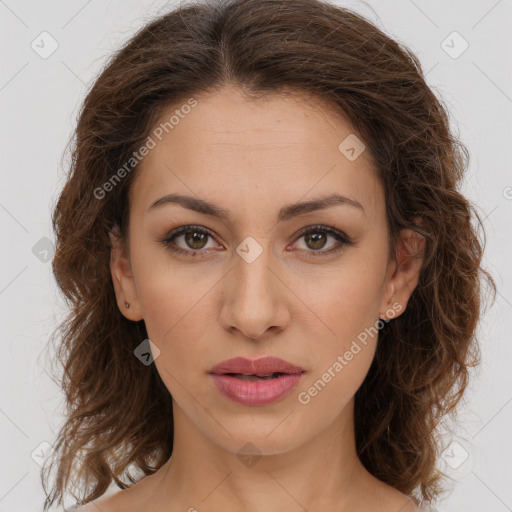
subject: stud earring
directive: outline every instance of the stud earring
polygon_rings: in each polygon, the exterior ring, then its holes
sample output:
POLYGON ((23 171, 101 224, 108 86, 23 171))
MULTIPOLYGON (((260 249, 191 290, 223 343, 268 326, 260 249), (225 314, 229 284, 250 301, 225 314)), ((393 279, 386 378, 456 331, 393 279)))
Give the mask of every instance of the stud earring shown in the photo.
POLYGON ((130 307, 130 304, 126 302, 125 303, 125 307, 128 308, 130 307))

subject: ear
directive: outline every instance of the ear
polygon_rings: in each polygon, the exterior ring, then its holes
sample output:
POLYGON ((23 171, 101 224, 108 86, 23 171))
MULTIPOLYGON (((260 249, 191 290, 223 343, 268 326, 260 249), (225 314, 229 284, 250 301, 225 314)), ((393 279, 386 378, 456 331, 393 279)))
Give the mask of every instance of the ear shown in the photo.
POLYGON ((385 287, 385 291, 381 305, 381 318, 389 320, 401 315, 405 310, 409 299, 418 282, 420 271, 424 256, 425 242, 425 238, 411 229, 403 229, 399 234, 397 242, 396 253, 396 258, 389 263, 387 281, 385 287))
POLYGON ((111 249, 110 268, 118 306, 122 314, 131 321, 138 321, 143 319, 142 312, 138 298, 129 260, 125 251, 117 224, 109 233, 112 248, 111 249), (125 307, 127 302, 130 307, 125 307))

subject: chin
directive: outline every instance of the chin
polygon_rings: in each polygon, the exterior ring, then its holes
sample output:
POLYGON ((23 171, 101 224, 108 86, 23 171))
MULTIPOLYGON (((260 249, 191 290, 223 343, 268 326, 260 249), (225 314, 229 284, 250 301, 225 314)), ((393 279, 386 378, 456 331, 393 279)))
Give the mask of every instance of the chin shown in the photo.
POLYGON ((284 425, 282 416, 279 420, 269 419, 260 421, 248 417, 246 421, 241 420, 233 424, 224 423, 228 432, 234 433, 232 437, 222 429, 223 434, 220 439, 219 437, 212 438, 210 433, 210 437, 214 442, 228 451, 242 455, 279 455, 293 450, 308 440, 304 435, 305 431, 303 426, 284 425))

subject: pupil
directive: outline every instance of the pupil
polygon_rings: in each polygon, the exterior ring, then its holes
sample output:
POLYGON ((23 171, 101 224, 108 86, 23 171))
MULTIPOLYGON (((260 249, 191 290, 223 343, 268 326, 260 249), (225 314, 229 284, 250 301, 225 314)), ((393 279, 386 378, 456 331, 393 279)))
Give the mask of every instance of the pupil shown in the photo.
POLYGON ((204 240, 206 240, 206 236, 204 233, 192 232, 190 233, 192 234, 186 235, 187 244, 190 246, 194 248, 202 248, 204 245, 204 240), (193 244, 198 243, 199 241, 200 246, 198 247, 193 244), (203 243, 201 246, 201 241, 203 241, 203 243))
POLYGON ((306 237, 306 241, 307 243, 312 242, 312 244, 311 248, 316 249, 321 249, 325 244, 325 233, 315 233, 311 234, 307 234, 306 237))

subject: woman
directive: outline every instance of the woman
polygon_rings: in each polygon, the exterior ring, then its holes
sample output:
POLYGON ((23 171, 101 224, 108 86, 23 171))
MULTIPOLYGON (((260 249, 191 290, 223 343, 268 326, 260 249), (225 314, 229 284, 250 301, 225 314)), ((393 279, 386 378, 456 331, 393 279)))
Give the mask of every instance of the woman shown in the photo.
POLYGON ((437 426, 457 405, 467 385, 469 367, 478 361, 478 346, 474 336, 481 308, 480 284, 483 277, 494 286, 491 276, 481 267, 482 247, 472 220, 479 216, 458 188, 467 164, 467 149, 451 134, 446 110, 426 84, 416 57, 365 19, 346 9, 315 0, 231 0, 191 3, 164 15, 142 28, 108 64, 85 99, 78 121, 71 172, 53 213, 57 245, 53 268, 58 283, 73 308, 62 330, 58 356, 65 366, 63 381, 69 413, 55 445, 56 480, 47 493, 45 510, 71 492, 83 510, 119 511, 318 510, 404 512, 427 510, 442 491, 442 474, 436 466, 440 443, 437 426), (122 490, 111 496, 102 496, 113 481, 122 490))

